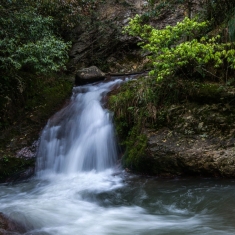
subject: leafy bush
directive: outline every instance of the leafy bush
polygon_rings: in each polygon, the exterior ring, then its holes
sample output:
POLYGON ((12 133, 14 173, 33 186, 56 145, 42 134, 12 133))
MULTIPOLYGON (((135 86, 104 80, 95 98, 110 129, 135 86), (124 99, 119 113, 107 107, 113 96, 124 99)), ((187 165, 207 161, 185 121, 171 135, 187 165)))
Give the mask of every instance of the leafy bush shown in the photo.
POLYGON ((196 70, 199 73, 203 76, 208 75, 218 78, 224 78, 228 75, 222 72, 220 77, 213 71, 219 68, 223 69, 226 62, 226 69, 235 69, 235 60, 234 58, 235 52, 233 43, 219 43, 220 36, 211 37, 207 36, 202 37, 208 24, 205 22, 199 22, 185 18, 182 22, 178 22, 176 26, 168 26, 162 30, 155 29, 149 25, 141 25, 141 18, 138 14, 134 19, 131 20, 129 24, 125 29, 126 32, 133 36, 138 36, 142 38, 142 42, 140 43, 143 49, 151 53, 150 59, 152 63, 153 68, 150 73, 151 75, 155 75, 158 81, 166 77, 176 75, 180 70, 182 76, 188 77, 193 75, 196 70))
POLYGON ((34 72, 41 73, 45 73, 59 70, 64 67, 68 57, 68 49, 71 43, 65 43, 59 38, 54 35, 53 30, 53 21, 51 17, 43 17, 35 13, 33 9, 29 8, 27 9, 22 9, 19 11, 8 11, 8 9, 1 9, 0 23, 1 27, 0 36, 0 69, 3 71, 14 71, 22 69, 29 69, 34 72))
POLYGON ((56 29, 53 18, 49 16, 43 16, 38 13, 37 9, 24 3, 27 1, 14 0, 16 1, 5 1, 0 4, 0 78, 0 127, 10 124, 8 120, 11 119, 10 116, 14 116, 19 109, 23 107, 27 99, 27 94, 26 89, 30 89, 37 83, 38 75, 44 75, 49 73, 63 70, 68 59, 68 51, 70 46, 69 42, 64 42, 61 38, 56 35, 56 29))

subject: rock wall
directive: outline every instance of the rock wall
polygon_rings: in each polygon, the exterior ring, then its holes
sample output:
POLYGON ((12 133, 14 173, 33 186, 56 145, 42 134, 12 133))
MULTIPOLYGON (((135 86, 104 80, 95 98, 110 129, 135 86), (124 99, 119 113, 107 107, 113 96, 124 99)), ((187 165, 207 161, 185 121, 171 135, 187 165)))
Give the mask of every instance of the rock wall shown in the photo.
MULTIPOLYGON (((131 72, 144 70, 145 66, 148 62, 145 55, 142 54, 138 45, 139 39, 125 35, 122 32, 124 26, 129 22, 129 18, 131 18, 138 14, 142 15, 152 11, 152 6, 148 5, 148 1, 140 0, 122 0, 116 1, 106 0, 104 3, 99 5, 91 15, 90 19, 85 21, 81 21, 81 24, 76 27, 73 32, 74 36, 72 48, 70 52, 70 60, 69 67, 71 71, 77 70, 81 68, 93 65, 97 66, 106 72, 131 72)), ((164 8, 159 16, 151 17, 150 23, 159 28, 163 28, 167 25, 173 25, 182 20, 186 13, 182 4, 176 4, 175 9, 166 9, 164 8)))
POLYGON ((114 94, 110 98, 110 107, 114 112, 116 126, 121 144, 126 147, 122 159, 123 164, 125 168, 142 174, 164 176, 201 176, 224 177, 235 178, 235 126, 234 122, 235 118, 235 88, 232 86, 224 86, 212 82, 194 84, 193 81, 187 85, 186 81, 179 81, 173 89, 159 84, 151 87, 145 86, 148 79, 146 76, 144 79, 133 81, 123 86, 114 94), (150 89, 155 100, 150 101, 150 99, 144 91, 150 89), (181 90, 178 84, 182 84, 181 90), (160 103, 153 104, 158 100, 160 103), (177 96, 172 94, 177 93, 177 96))

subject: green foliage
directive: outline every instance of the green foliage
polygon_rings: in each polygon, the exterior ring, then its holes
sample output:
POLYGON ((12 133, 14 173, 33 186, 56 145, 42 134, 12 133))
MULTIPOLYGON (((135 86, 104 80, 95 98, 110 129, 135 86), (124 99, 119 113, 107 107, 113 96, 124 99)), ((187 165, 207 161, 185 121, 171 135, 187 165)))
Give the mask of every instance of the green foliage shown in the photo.
POLYGON ((49 15, 44 15, 40 14, 38 5, 45 4, 39 0, 35 2, 24 0, 22 1, 16 0, 14 1, 7 1, 1 2, 0 7, 0 78, 0 128, 10 125, 12 116, 14 116, 18 111, 24 107, 29 97, 28 93, 38 92, 37 89, 34 90, 30 88, 37 88, 38 83, 37 79, 43 79, 42 75, 48 75, 53 72, 62 71, 66 69, 65 66, 68 59, 68 51, 71 44, 70 42, 64 42, 64 40, 57 35, 57 27, 53 18, 49 15))
POLYGON ((3 71, 15 71, 26 68, 38 73, 46 73, 54 71, 59 71, 62 67, 63 69, 68 57, 67 53, 70 43, 65 43, 53 34, 53 21, 51 17, 43 17, 39 15, 31 8, 25 9, 16 12, 5 9, 1 9, 1 13, 3 13, 0 18, 1 31, 0 32, 0 69, 3 71))
POLYGON ((146 155, 147 139, 146 135, 143 134, 139 132, 140 130, 141 129, 137 126, 134 126, 131 131, 127 141, 125 143, 126 149, 126 153, 122 160, 122 162, 123 166, 133 170, 143 172, 144 168, 144 164, 142 160, 145 155, 146 155))
POLYGON ((149 58, 152 62, 153 69, 150 71, 150 75, 155 75, 158 81, 170 76, 175 76, 180 70, 182 75, 189 77, 196 71, 205 77, 205 74, 219 78, 225 78, 226 73, 222 73, 220 77, 211 70, 220 68, 223 69, 226 61, 226 69, 235 69, 235 60, 234 58, 235 52, 233 44, 229 43, 219 43, 220 36, 212 37, 205 36, 204 38, 199 36, 204 32, 208 22, 199 22, 186 18, 175 26, 168 26, 162 30, 158 30, 148 25, 141 25, 141 19, 138 14, 134 19, 131 20, 129 24, 125 29, 126 32, 133 36, 137 36, 141 37, 143 41, 141 43, 142 48, 152 54, 149 58), (191 40, 184 41, 189 38, 191 40))
POLYGON ((103 0, 61 0, 43 1, 39 0, 33 1, 27 0, 23 0, 27 6, 29 5, 37 9, 37 12, 41 15, 46 17, 51 16, 57 29, 57 33, 67 40, 71 40, 73 36, 72 33, 75 27, 80 26, 80 24, 85 24, 87 20, 89 22, 92 14, 96 11, 97 6, 105 1, 103 0))
POLYGON ((114 113, 116 128, 119 136, 124 144, 126 139, 131 135, 132 129, 138 124, 140 134, 142 129, 146 124, 153 127, 161 127, 167 120, 167 116, 163 110, 164 108, 174 104, 178 104, 189 99, 200 102, 202 99, 207 100, 208 95, 205 91, 213 91, 213 98, 215 95, 219 101, 220 98, 214 86, 201 86, 201 83, 190 80, 172 79, 168 77, 167 78, 157 82, 150 77, 143 77, 145 78, 140 78, 136 81, 131 81, 123 85, 120 90, 109 98, 109 107, 114 113))
POLYGON ((118 124, 116 127, 120 137, 124 140, 126 136, 128 136, 131 129, 134 126, 138 123, 140 123, 144 126, 146 119, 151 115, 146 108, 148 103, 152 103, 155 96, 153 93, 155 92, 155 87, 153 83, 152 85, 152 80, 146 79, 140 79, 138 82, 134 81, 129 82, 123 85, 120 93, 119 91, 116 95, 112 95, 109 100, 109 104, 112 111, 113 110, 115 114, 115 119, 118 124), (153 87, 150 86, 153 85, 153 87))
POLYGON ((141 79, 141 83, 134 81, 129 82, 121 87, 121 91, 114 95, 110 96, 109 101, 109 105, 112 111, 114 111, 116 130, 120 139, 121 145, 125 146, 126 150, 125 155, 122 160, 123 166, 136 171, 143 171, 142 166, 142 159, 145 154, 146 149, 147 145, 147 137, 141 132, 149 115, 148 110, 146 110, 146 105, 150 100, 151 94, 149 97, 147 94, 150 87, 145 84, 146 80, 141 79))

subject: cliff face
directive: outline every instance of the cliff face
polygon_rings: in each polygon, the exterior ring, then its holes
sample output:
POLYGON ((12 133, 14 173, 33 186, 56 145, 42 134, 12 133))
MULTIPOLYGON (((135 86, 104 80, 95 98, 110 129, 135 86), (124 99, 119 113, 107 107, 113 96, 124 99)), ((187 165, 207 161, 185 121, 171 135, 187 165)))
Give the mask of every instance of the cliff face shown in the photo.
POLYGON ((149 160, 153 163, 150 172, 160 175, 187 175, 231 177, 235 177, 235 127, 233 121, 235 117, 235 109, 228 105, 220 103, 218 104, 209 104, 199 105, 195 103, 182 104, 184 105, 172 106, 166 111, 166 116, 168 119, 163 127, 157 129, 146 129, 145 133, 148 139, 145 153, 149 160))
POLYGON ((137 14, 146 15, 146 22, 149 22, 159 28, 163 28, 167 25, 173 25, 182 20, 187 13, 184 6, 181 4, 175 4, 174 10, 172 7, 165 6, 157 13, 153 10, 153 6, 148 1, 140 0, 118 0, 116 1, 106 0, 97 5, 94 10, 90 12, 89 21, 86 17, 74 30, 73 35, 74 35, 72 48, 70 52, 70 60, 69 67, 71 71, 94 65, 99 67, 104 71, 113 73, 139 71, 146 69, 148 66, 148 59, 146 58, 146 54, 141 53, 138 45, 139 39, 123 34, 123 27, 129 22, 129 18, 133 18, 137 14), (152 17, 155 13, 157 17, 152 17), (149 20, 151 14, 151 21, 149 20))

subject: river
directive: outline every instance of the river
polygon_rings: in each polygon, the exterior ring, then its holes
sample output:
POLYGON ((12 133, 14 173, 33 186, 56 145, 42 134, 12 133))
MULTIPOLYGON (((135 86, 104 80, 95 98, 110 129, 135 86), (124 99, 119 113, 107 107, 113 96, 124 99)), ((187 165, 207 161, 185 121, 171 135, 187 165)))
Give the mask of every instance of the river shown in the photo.
POLYGON ((116 143, 112 121, 112 114, 103 107, 105 95, 114 87, 119 85, 123 82, 119 80, 74 88, 70 103, 63 109, 52 117, 42 132, 37 160, 37 170, 34 178, 21 182, 12 184, 0 184, 0 211, 25 227, 28 235, 131 235, 146 235, 209 234, 213 235, 222 234, 235 234, 235 187, 234 180, 196 178, 189 178, 163 179, 151 177, 142 177, 127 173, 117 165, 118 148, 116 143))

